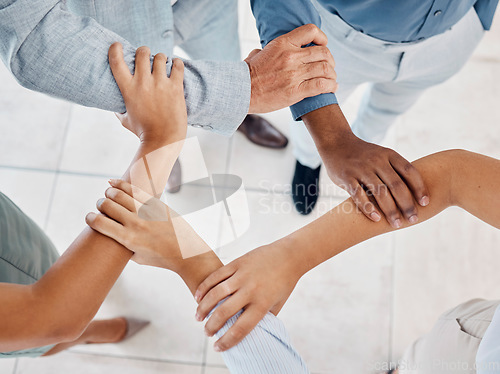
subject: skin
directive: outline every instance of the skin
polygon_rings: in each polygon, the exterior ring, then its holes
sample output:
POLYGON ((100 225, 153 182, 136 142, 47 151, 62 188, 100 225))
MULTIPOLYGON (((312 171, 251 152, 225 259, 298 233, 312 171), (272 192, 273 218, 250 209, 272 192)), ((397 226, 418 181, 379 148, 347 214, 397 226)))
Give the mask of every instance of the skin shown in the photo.
POLYGON ((255 49, 245 60, 249 67, 251 80, 251 96, 249 113, 268 113, 289 106, 309 97, 324 93, 335 92, 337 88, 334 60, 327 46, 327 37, 318 27, 309 23, 273 40, 262 50, 255 49), (301 48, 312 43, 316 45, 309 48, 301 48))
MULTIPOLYGON (((115 241, 87 227, 41 279, 32 285, 0 284, 0 351, 7 352, 54 344, 82 341, 82 335, 86 332, 83 341, 90 339, 99 342, 105 335, 96 336, 97 325, 89 325, 109 291, 131 258, 147 264, 152 255, 150 251, 134 253, 115 241)), ((175 61, 170 79, 165 75, 166 56, 156 55, 153 73, 149 64, 149 49, 138 48, 136 59, 137 69, 133 77, 124 64, 121 46, 116 44, 110 48, 109 58, 111 67, 129 110, 121 117, 124 126, 135 133, 141 141, 131 165, 122 177, 125 181, 134 178, 140 182, 143 174, 134 166, 147 155, 184 139, 187 127, 187 118, 183 92, 183 66, 179 59, 175 61), (163 109, 168 102, 168 110, 163 109)), ((177 155, 170 146, 169 151, 173 158, 159 165, 166 176, 155 180, 158 189, 168 175, 177 155)), ((98 219, 92 216, 86 218, 91 221, 98 219)))
MULTIPOLYGON (((202 321, 219 301, 229 297, 212 315, 205 325, 206 333, 211 336, 223 326, 225 322, 240 310, 245 309, 243 313, 229 331, 214 344, 217 349, 223 351, 232 347, 241 341, 257 324, 264 316, 267 310, 277 315, 303 274, 354 245, 378 235, 395 230, 385 219, 375 223, 358 210, 353 200, 348 199, 328 213, 305 227, 269 245, 257 248, 210 275, 200 286, 194 296, 199 303, 196 315, 197 320, 202 321)), ((416 207, 420 223, 451 206, 458 206, 495 227, 500 228, 500 212, 496 186, 500 183, 500 161, 484 156, 461 150, 452 150, 431 155, 414 162, 414 166, 420 173, 432 196, 432 201, 425 207, 416 207)), ((408 223, 404 222, 400 228, 409 227, 408 223)))
POLYGON ((360 210, 372 221, 377 222, 383 217, 395 228, 403 227, 404 221, 411 224, 417 223, 419 219, 418 206, 426 206, 430 200, 430 194, 422 176, 414 166, 393 150, 363 141, 355 136, 338 105, 330 105, 304 115, 303 120, 312 136, 327 169, 328 174, 333 182, 348 192, 360 210))

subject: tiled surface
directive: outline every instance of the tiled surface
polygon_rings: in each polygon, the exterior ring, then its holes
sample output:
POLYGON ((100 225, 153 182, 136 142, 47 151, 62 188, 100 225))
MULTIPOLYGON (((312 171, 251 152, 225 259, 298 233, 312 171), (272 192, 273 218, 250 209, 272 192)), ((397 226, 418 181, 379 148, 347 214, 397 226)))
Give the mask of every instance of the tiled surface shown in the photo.
MULTIPOLYGON (((392 358, 396 361, 411 341, 430 329, 436 317, 446 309, 473 297, 500 298, 496 287, 500 278, 495 266, 500 259, 498 249, 500 233, 455 208, 421 226, 364 243, 313 270, 301 280, 281 314, 295 345, 314 373, 376 373, 371 367, 392 358)), ((62 253, 83 228, 85 213, 95 209, 95 202, 104 193, 107 178, 120 175, 133 155, 137 142, 132 134, 123 129, 111 113, 71 105, 21 88, 0 65, 0 190, 9 196, 48 233, 62 253)), ((204 337, 201 325, 194 322, 194 302, 177 276, 165 271, 129 264, 98 314, 101 318, 124 315, 149 319, 153 323, 142 333, 125 344, 80 347, 51 358, 19 360, 15 371, 15 360, 0 360, 1 374, 44 373, 175 373, 226 374, 221 357, 212 350, 213 341, 204 337)), ((495 24, 463 71, 451 80, 431 90, 399 122, 385 142, 411 160, 445 148, 465 148, 500 158, 500 110, 498 105, 500 73, 500 20, 498 14, 495 24)), ((249 143, 239 132, 231 140, 191 128, 188 135, 198 137, 209 173, 231 173, 241 176, 246 187, 251 223, 246 233, 233 242, 217 250, 222 260, 228 262, 256 247, 270 242, 308 223, 341 200, 341 192, 322 174, 322 195, 318 209, 310 216, 304 218, 293 211, 287 191, 292 175, 294 163, 291 146, 284 150, 267 150, 249 143)), ((247 1, 241 0, 240 28, 243 56, 260 46, 247 1)), ((283 110, 265 116, 287 134, 291 123, 289 111, 283 110)), ((168 198, 181 204, 197 196, 203 187, 194 186, 168 198)), ((342 107, 349 120, 354 119, 362 88, 342 107)), ((193 155, 183 154, 180 161, 187 170, 194 161, 193 155)))
POLYGON ((14 369, 16 365, 16 359, 3 359, 5 360, 0 360, 0 372, 8 374, 13 373, 14 369))
POLYGON ((48 216, 48 212, 51 202, 52 190, 54 186, 55 177, 55 173, 42 171, 30 171, 0 167, 0 191, 7 196, 11 197, 18 206, 42 228, 45 228, 48 216))
POLYGON ((57 356, 46 358, 28 359, 20 359, 16 374, 45 374, 62 373, 85 374, 119 373, 124 374, 151 374, 155 373, 172 374, 200 374, 200 368, 194 365, 189 365, 141 360, 124 359, 91 355, 68 353, 63 353, 57 356))
MULTIPOLYGON (((55 169, 63 146, 67 126, 71 110, 70 104, 29 91, 19 87, 15 87, 9 90, 0 90, 1 125, 0 134, 0 147, 2 151, 0 155, 0 165, 4 165, 48 169, 55 169)), ((6 75, 5 69, 2 64, 2 77, 6 75)))

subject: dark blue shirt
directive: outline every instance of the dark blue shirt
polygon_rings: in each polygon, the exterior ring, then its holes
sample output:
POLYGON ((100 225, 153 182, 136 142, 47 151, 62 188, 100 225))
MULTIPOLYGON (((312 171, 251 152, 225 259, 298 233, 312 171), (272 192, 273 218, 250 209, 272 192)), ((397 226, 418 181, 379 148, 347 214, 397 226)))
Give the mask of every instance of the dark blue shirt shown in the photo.
MULTIPOLYGON (((400 43, 411 42, 431 37, 443 33, 460 20, 473 6, 476 11, 486 31, 490 29, 495 11, 499 0, 317 0, 320 4, 332 13, 337 15, 357 30, 373 37, 386 41, 400 43)), ((267 45, 270 41, 300 26, 311 23, 321 27, 321 18, 310 0, 251 0, 253 13, 257 21, 257 25, 263 46, 267 45)), ((334 94, 324 94, 312 98, 308 98, 290 107, 295 119, 299 119, 303 115, 324 106, 338 103, 334 94)))

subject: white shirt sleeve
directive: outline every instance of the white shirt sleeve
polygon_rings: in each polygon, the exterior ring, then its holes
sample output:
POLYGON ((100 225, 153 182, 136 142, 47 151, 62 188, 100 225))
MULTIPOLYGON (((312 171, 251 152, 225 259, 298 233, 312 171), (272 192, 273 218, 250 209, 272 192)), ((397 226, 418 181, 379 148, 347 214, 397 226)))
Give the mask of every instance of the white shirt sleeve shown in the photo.
MULTIPOLYGON (((222 353, 223 358, 228 368, 232 374, 304 374, 309 373, 305 363, 301 357, 291 345, 289 336, 283 323, 271 313, 267 314, 244 340, 236 346, 222 353)), ((216 334, 217 338, 222 337, 236 321, 243 311, 241 311, 229 320, 220 331, 216 334)))
POLYGON ((490 325, 485 334, 480 344, 476 358, 477 374, 496 374, 500 373, 500 307, 498 307, 490 325))

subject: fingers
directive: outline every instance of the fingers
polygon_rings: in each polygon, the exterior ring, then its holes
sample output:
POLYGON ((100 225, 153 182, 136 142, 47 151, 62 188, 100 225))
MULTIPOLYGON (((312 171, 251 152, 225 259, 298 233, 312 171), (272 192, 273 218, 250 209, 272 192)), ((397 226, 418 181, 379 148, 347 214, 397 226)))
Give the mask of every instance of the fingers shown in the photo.
POLYGON ((335 66, 335 61, 328 47, 324 46, 312 46, 307 48, 303 48, 300 52, 300 61, 305 64, 313 62, 324 61, 329 63, 334 70, 335 66))
POLYGON ((134 186, 127 182, 123 180, 117 179, 112 179, 107 182, 113 187, 121 190, 127 194, 132 197, 140 203, 144 204, 154 197, 147 193, 138 187, 134 186))
POLYGON ((411 190, 416 201, 422 206, 427 206, 430 201, 430 194, 424 182, 422 177, 416 168, 410 163, 398 154, 390 160, 392 166, 397 172, 405 181, 408 186, 411 190))
POLYGON ((362 183, 369 192, 375 199, 379 207, 382 211, 386 218, 388 222, 393 228, 397 229, 402 226, 402 217, 400 211, 397 206, 391 194, 387 185, 375 175, 374 175, 362 183))
POLYGON ((299 90, 301 99, 314 96, 325 93, 333 93, 337 90, 338 86, 336 80, 324 78, 316 78, 312 79, 306 80, 299 84, 299 90))
POLYGON ((115 221, 101 214, 92 213, 87 214, 85 219, 86 223, 94 230, 117 241, 118 242, 123 245, 122 239, 125 234, 125 229, 122 225, 115 221))
POLYGON ((353 200, 358 208, 359 208, 366 217, 375 222, 379 222, 381 218, 381 214, 375 206, 370 200, 365 191, 357 181, 350 186, 349 185, 350 190, 349 191, 353 200))
POLYGON ((411 224, 414 224, 418 222, 418 213, 413 196, 406 184, 396 172, 391 168, 387 168, 379 171, 379 177, 388 187, 394 200, 407 221, 411 224))
POLYGON ((233 347, 244 339, 257 325, 265 316, 267 312, 258 307, 259 306, 250 305, 240 316, 234 324, 214 345, 214 350, 220 352, 225 351, 233 347))
POLYGON ((207 336, 211 337, 216 333, 224 326, 226 322, 239 312, 240 310, 246 306, 246 299, 237 292, 226 300, 214 311, 205 325, 205 332, 207 336))
POLYGON ((319 62, 314 62, 306 64, 302 66, 303 79, 308 80, 316 78, 324 78, 334 80, 336 80, 337 76, 335 71, 328 62, 324 61, 317 61, 319 62))
POLYGON ((308 24, 293 30, 287 34, 286 34, 281 37, 286 37, 289 42, 299 48, 307 45, 312 43, 318 45, 322 45, 326 46, 328 41, 326 34, 322 31, 314 24, 308 24))
POLYGON ((125 226, 135 215, 125 208, 119 204, 112 200, 108 198, 103 198, 97 201, 96 207, 99 211, 107 216, 112 219, 125 226))
POLYGON ((135 72, 134 76, 138 78, 143 78, 151 75, 150 49, 145 46, 141 46, 136 50, 135 67, 135 72))
POLYGON ((200 303, 197 308, 196 315, 195 317, 197 321, 203 321, 213 308, 221 301, 235 292, 237 288, 233 279, 229 278, 216 286, 209 291, 200 303))
POLYGON ((127 65, 124 60, 123 49, 122 45, 118 42, 111 45, 108 52, 108 58, 111 70, 114 77, 123 96, 127 85, 132 79, 132 74, 131 74, 127 65))
POLYGON ((211 274, 199 285, 197 290, 194 295, 196 302, 200 303, 200 301, 203 302, 202 300, 210 290, 218 284, 230 277, 236 272, 236 267, 233 267, 231 263, 217 270, 211 274))
POLYGON ((168 60, 166 55, 162 53, 161 53, 154 55, 153 68, 153 76, 157 79, 167 78, 167 67, 166 65, 168 60))
POLYGON ((184 77, 184 64, 182 60, 176 57, 173 61, 171 73, 170 78, 175 84, 183 85, 184 77))
POLYGON ((105 192, 105 196, 120 205, 126 209, 131 212, 137 212, 137 207, 140 207, 142 204, 138 202, 129 195, 121 190, 113 187, 109 187, 105 192))

